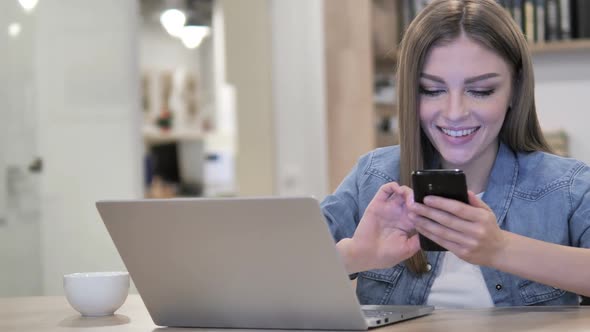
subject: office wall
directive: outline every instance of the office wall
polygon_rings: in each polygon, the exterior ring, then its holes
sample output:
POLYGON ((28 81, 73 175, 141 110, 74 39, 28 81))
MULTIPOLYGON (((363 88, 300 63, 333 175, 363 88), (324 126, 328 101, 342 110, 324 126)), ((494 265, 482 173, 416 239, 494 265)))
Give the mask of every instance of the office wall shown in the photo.
POLYGON ((545 129, 564 129, 569 135, 569 145, 571 156, 590 164, 590 104, 589 100, 590 94, 590 50, 583 50, 557 54, 534 55, 533 60, 535 73, 537 110, 540 118, 541 126, 545 129))
POLYGON ((236 176, 238 193, 243 196, 262 195, 270 195, 275 194, 276 186, 275 150, 276 142, 272 99, 271 46, 271 21, 268 0, 252 0, 246 1, 220 0, 221 7, 224 15, 224 22, 226 61, 226 75, 227 82, 235 87, 236 94, 235 98, 237 131, 236 135, 236 176))
POLYGON ((137 31, 138 1, 47 0, 40 1, 38 7, 36 67, 37 79, 40 150, 45 162, 41 186, 41 248, 44 280, 43 284, 44 294, 62 294, 62 275, 70 272, 116 270, 123 269, 123 264, 96 210, 94 202, 101 199, 136 198, 142 195, 142 166, 139 149, 141 145, 139 130, 138 44, 137 31))
POLYGON ((310 0, 289 1, 273 0, 270 4, 272 30, 272 83, 276 141, 276 192, 280 195, 313 195, 320 199, 327 194, 327 157, 326 134, 324 33, 322 1, 310 0), (301 24, 304 17, 306 24, 301 24))
POLYGON ((298 1, 262 0, 243 2, 221 0, 225 32, 226 80, 235 90, 235 107, 237 123, 236 149, 237 153, 237 178, 239 195, 313 195, 321 199, 327 192, 327 159, 325 109, 325 73, 323 9, 323 2, 311 0, 298 1), (305 24, 300 23, 305 17, 305 24))
POLYGON ((3 30, 0 34, 0 193, 0 296, 20 296, 40 294, 42 281, 41 273, 39 179, 39 174, 28 171, 28 166, 38 154, 37 145, 37 122, 34 97, 35 89, 34 57, 35 51, 35 12, 26 15, 17 1, 0 1, 0 22, 5 30, 10 23, 18 22, 22 29, 18 36, 11 37, 3 30))

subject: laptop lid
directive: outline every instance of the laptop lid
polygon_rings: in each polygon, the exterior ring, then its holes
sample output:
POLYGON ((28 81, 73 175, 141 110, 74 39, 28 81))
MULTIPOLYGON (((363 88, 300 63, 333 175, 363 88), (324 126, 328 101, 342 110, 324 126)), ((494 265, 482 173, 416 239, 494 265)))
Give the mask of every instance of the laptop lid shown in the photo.
POLYGON ((195 327, 364 330, 370 327, 363 315, 350 281, 344 269, 317 201, 312 198, 273 198, 182 199, 160 200, 107 201, 97 202, 97 208, 155 324, 162 326, 195 327))

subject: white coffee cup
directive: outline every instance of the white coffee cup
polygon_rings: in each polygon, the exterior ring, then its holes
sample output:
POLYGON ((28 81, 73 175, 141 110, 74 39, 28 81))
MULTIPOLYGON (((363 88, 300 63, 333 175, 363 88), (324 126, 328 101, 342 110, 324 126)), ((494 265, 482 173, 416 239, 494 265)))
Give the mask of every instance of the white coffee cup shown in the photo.
POLYGON ((90 272, 88 273, 76 273, 64 275, 63 283, 66 297, 71 306, 84 316, 93 316, 91 317, 111 315, 122 306, 127 297, 130 284, 130 281, 128 272, 90 272))

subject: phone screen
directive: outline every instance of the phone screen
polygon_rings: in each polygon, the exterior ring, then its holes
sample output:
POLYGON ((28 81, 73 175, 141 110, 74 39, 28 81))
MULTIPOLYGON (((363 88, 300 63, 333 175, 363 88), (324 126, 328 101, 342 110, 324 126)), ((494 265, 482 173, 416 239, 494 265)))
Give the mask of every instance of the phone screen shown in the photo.
MULTIPOLYGON (((434 169, 432 170, 420 170, 412 172, 412 178, 414 194, 414 200, 422 204, 424 197, 431 195, 453 199, 468 203, 467 188, 465 174, 460 169, 434 169)), ((439 245, 421 234, 419 234, 421 247, 424 251, 447 251, 447 249, 439 245)))

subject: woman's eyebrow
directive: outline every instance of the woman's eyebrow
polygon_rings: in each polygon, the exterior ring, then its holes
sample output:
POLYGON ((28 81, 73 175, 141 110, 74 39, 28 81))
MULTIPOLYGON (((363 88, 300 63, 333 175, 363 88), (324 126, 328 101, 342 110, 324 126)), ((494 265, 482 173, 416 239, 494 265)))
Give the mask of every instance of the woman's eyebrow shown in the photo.
MULTIPOLYGON (((497 73, 485 73, 487 74, 477 75, 479 76, 470 77, 464 80, 465 85, 466 84, 473 83, 477 81, 485 80, 491 78, 501 76, 497 73)), ((421 77, 429 80, 444 84, 445 82, 443 78, 425 73, 421 73, 421 77)))
POLYGON ((479 75, 474 77, 468 78, 464 81, 466 84, 473 83, 477 81, 485 80, 491 78, 501 76, 497 73, 485 73, 487 74, 479 75))

